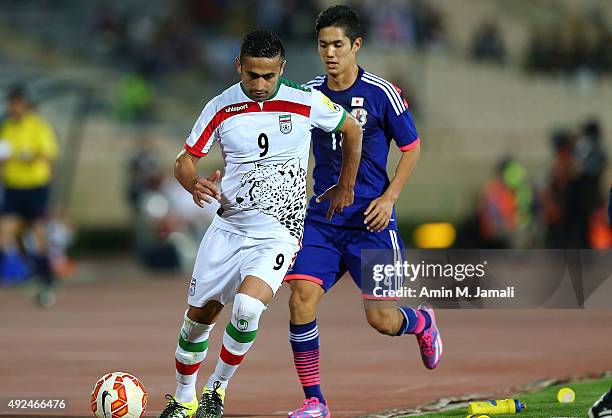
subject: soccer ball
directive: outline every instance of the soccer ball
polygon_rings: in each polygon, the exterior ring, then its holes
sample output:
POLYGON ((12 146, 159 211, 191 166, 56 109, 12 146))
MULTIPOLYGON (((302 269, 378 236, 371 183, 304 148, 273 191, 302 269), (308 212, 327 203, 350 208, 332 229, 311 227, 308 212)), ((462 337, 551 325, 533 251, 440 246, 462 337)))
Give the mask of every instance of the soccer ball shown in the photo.
POLYGON ((146 390, 140 381, 135 377, 127 373, 121 372, 113 372, 105 375, 97 381, 91 394, 91 407, 95 416, 101 418, 139 418, 143 415, 146 408, 148 395, 146 390))

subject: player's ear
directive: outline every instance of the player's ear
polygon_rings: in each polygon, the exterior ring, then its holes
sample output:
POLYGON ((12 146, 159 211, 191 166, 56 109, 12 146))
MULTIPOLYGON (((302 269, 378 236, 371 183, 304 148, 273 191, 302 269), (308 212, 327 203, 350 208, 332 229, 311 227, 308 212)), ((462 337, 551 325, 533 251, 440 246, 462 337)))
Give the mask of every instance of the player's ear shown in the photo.
POLYGON ((241 65, 239 57, 237 57, 235 58, 236 70, 239 75, 241 75, 241 65))
POLYGON ((286 60, 284 59, 282 59, 281 64, 279 75, 282 76, 283 74, 286 62, 286 60))
POLYGON ((359 50, 362 44, 363 38, 359 37, 357 37, 353 43, 352 47, 352 51, 353 53, 357 53, 359 50))

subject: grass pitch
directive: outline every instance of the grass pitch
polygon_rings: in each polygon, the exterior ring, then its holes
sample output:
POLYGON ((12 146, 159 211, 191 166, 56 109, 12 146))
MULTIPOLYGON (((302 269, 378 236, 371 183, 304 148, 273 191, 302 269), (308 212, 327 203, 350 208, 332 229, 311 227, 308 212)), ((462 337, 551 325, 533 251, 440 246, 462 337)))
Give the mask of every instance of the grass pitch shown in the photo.
MULTIPOLYGON (((527 409, 519 414, 511 414, 491 415, 491 417, 508 418, 540 418, 563 417, 571 418, 574 417, 587 417, 587 411, 598 398, 612 387, 612 378, 605 378, 605 379, 558 385, 552 386, 540 392, 525 394, 518 393, 513 398, 518 399, 527 405, 527 409), (557 391, 563 387, 570 387, 576 392, 575 402, 562 404, 557 401, 557 391)), ((420 416, 431 418, 440 417, 468 417, 467 408, 461 408, 439 413, 424 414, 420 416)))

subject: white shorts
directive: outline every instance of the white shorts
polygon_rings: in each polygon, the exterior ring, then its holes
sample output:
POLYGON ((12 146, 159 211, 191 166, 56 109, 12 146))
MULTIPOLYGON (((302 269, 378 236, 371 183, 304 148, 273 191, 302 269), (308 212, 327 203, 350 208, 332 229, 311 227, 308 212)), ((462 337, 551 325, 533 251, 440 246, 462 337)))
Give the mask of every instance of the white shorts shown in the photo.
POLYGON ((274 293, 278 290, 299 248, 298 244, 275 238, 251 238, 223 230, 212 224, 204 236, 199 248, 188 292, 188 302, 190 306, 203 307, 209 300, 215 300, 224 305, 233 301, 238 288, 247 275, 257 276, 269 285, 274 293))

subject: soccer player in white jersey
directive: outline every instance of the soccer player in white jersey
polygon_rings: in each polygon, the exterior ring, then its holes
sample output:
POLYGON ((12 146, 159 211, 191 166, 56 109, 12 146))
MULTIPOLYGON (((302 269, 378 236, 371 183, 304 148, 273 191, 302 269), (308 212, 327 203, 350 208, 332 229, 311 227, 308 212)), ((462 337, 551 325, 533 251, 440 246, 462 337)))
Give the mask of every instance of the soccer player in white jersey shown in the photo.
POLYGON ((319 196, 319 201, 330 201, 329 218, 353 203, 353 187, 360 160, 362 132, 359 123, 341 107, 333 103, 320 91, 306 89, 281 77, 285 64, 283 44, 274 33, 260 30, 249 33, 244 39, 235 65, 242 80, 210 101, 203 110, 176 161, 175 176, 200 207, 217 199, 221 206, 199 249, 189 289, 188 308, 184 317, 175 354, 177 387, 174 397, 167 394, 168 403, 160 417, 222 417, 226 386, 255 339, 261 315, 279 287, 300 245, 306 206, 306 176, 312 127, 342 133, 344 138, 342 166, 339 181, 319 196), (197 372, 207 353, 209 335, 223 306, 233 301, 232 315, 223 335, 221 354, 214 371, 207 381, 199 405, 195 390, 197 372), (214 142, 219 142, 225 162, 225 171, 220 188, 215 184, 222 176, 218 169, 210 178, 200 178, 195 170, 198 160, 205 156, 214 142))

